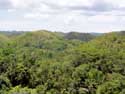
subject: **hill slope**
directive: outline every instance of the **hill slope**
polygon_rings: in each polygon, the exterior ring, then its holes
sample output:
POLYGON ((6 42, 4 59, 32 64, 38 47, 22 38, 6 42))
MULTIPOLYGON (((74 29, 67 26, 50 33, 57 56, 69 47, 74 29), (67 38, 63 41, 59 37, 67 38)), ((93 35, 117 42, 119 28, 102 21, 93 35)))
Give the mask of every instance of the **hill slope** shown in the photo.
POLYGON ((26 94, 124 94, 125 92, 125 37, 124 32, 120 32, 110 33, 99 36, 88 42, 80 41, 82 37, 77 40, 73 40, 80 37, 75 37, 70 40, 65 39, 64 36, 59 35, 56 33, 45 31, 38 31, 36 32, 27 32, 17 36, 7 38, 1 34, 0 38, 0 42, 7 44, 1 46, 0 53, 0 94, 13 94, 17 93, 21 94, 25 93, 26 94))
POLYGON ((83 41, 89 41, 95 38, 96 36, 97 35, 93 35, 89 33, 81 33, 73 32, 69 32, 71 33, 66 33, 64 36, 65 40, 66 39, 72 40, 75 39, 83 41))

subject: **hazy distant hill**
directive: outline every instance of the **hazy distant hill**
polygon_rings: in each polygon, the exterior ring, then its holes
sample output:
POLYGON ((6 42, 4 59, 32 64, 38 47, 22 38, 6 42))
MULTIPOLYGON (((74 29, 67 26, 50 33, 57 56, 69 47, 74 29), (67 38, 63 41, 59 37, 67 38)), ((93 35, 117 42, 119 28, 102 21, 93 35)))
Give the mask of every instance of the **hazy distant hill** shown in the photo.
POLYGON ((1 34, 8 36, 14 36, 19 35, 24 33, 24 31, 0 31, 0 35, 1 34))
MULTIPOLYGON (((73 39, 84 41, 88 41, 93 39, 97 36, 103 35, 100 33, 86 33, 72 32, 67 33, 59 32, 54 32, 56 35, 64 38, 70 40, 75 40, 73 39)), ((0 31, 0 35, 1 34, 8 36, 15 36, 20 35, 26 32, 30 32, 28 31, 0 31)), ((50 32, 51 35, 52 34, 54 33, 51 33, 51 31, 43 30, 39 30, 37 31, 44 32, 42 31, 50 32)), ((34 30, 33 32, 35 32, 34 30)))
POLYGON ((60 32, 55 32, 56 34, 65 38, 65 39, 72 40, 78 40, 85 41, 89 41, 95 38, 104 34, 105 33, 87 33, 73 32, 66 33, 60 32))

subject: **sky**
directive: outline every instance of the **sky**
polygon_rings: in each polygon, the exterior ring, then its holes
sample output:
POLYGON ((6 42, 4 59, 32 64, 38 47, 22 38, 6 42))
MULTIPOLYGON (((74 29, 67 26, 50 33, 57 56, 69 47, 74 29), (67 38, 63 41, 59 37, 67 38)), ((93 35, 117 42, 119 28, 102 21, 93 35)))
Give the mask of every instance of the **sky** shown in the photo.
POLYGON ((34 30, 44 29, 54 31, 68 32, 72 31, 83 32, 100 32, 98 33, 116 31, 121 30, 125 30, 125 0, 0 0, 0 30, 17 30, 21 31, 21 30, 25 31, 34 30))

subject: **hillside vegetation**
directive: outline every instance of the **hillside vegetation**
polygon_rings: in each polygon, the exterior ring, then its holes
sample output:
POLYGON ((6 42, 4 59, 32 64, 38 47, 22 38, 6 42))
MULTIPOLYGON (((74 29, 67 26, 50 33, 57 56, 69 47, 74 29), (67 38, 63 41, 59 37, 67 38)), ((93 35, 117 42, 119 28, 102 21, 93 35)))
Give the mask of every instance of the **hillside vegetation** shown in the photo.
POLYGON ((66 33, 64 36, 65 39, 69 39, 70 40, 75 39, 83 41, 88 41, 93 39, 97 36, 96 35, 94 36, 93 34, 89 33, 81 33, 73 32, 69 32, 71 33, 66 33))
POLYGON ((27 32, 12 34, 0 33, 0 94, 125 94, 125 31, 119 32, 109 33, 98 36, 90 34, 85 34, 72 32, 67 34, 55 32, 50 32, 43 30, 45 31, 27 32))

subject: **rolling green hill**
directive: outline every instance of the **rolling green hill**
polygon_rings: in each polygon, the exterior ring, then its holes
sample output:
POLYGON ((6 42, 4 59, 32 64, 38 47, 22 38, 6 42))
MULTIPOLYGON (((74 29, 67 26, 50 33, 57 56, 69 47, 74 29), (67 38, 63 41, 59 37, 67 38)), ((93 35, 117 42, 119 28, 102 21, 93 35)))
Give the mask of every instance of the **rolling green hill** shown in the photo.
POLYGON ((71 32, 69 33, 65 33, 64 38, 67 39, 71 40, 75 39, 83 41, 89 41, 95 38, 97 36, 90 33, 79 33, 75 32, 71 32))
POLYGON ((18 34, 19 35, 12 34, 11 37, 5 34, 0 33, 0 94, 124 94, 125 92, 125 35, 124 31, 104 34, 98 36, 94 36, 90 34, 78 33, 73 32, 65 34, 66 33, 51 32, 44 30, 33 32, 26 32, 18 34))
POLYGON ((1 35, 0 36, 0 48, 3 47, 8 43, 9 39, 7 36, 1 35))

